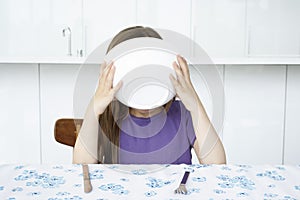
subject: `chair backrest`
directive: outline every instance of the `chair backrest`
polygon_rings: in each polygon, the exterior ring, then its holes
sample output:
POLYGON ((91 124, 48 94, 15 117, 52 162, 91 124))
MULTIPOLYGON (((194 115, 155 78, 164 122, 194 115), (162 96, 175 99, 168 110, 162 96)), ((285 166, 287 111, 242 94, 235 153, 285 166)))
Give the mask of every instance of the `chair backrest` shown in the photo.
POLYGON ((58 119, 55 124, 54 133, 55 140, 60 143, 63 144, 73 147, 74 147, 76 140, 77 137, 83 122, 83 119, 68 119, 64 118, 62 119, 58 119))

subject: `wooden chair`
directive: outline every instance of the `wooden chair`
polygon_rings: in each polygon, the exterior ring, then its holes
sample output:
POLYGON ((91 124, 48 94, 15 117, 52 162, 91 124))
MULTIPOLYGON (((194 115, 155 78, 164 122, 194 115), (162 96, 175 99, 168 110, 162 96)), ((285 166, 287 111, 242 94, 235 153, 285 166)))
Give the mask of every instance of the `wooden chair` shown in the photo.
POLYGON ((62 144, 74 147, 76 140, 77 137, 83 122, 83 119, 73 119, 61 118, 63 119, 58 119, 55 124, 54 131, 54 136, 56 141, 62 144))

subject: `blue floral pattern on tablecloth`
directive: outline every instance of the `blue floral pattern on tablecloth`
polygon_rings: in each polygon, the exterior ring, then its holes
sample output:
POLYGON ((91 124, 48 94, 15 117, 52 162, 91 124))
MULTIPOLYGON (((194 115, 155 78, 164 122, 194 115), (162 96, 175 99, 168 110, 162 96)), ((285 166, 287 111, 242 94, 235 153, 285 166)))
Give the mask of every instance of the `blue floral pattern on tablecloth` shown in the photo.
POLYGON ((244 189, 253 190, 255 189, 255 183, 244 176, 236 176, 232 178, 231 178, 227 175, 221 175, 216 177, 221 180, 223 181, 217 184, 223 188, 227 188, 240 187, 244 189))
POLYGON ((284 181, 285 179, 285 177, 284 177, 279 174, 278 173, 278 172, 274 170, 272 171, 268 170, 262 173, 258 173, 257 176, 260 177, 267 177, 277 181, 284 181))
POLYGON ((21 174, 14 178, 14 180, 18 181, 22 181, 26 182, 26 186, 31 187, 29 186, 36 187, 51 188, 60 187, 58 186, 65 183, 63 176, 57 177, 59 176, 52 176, 48 173, 39 173, 35 170, 23 170, 22 174, 21 174))
POLYGON ((108 184, 104 185, 102 185, 98 188, 103 191, 109 191, 113 193, 114 194, 122 195, 126 195, 130 192, 127 190, 123 188, 125 187, 119 184, 111 183, 108 184))
POLYGON ((154 191, 149 191, 145 193, 145 196, 148 197, 152 197, 156 195, 157 193, 154 191))
POLYGON ((158 179, 153 177, 149 177, 145 179, 149 182, 145 182, 147 183, 145 184, 151 188, 160 188, 170 184, 174 182, 176 180, 167 180, 163 181, 162 179, 158 179))
POLYGON ((143 165, 89 165, 89 173, 93 189, 91 193, 85 194, 83 188, 83 178, 81 165, 0 165, 0 199, 8 200, 27 199, 70 200, 97 199, 97 200, 118 199, 198 199, 216 200, 223 199, 262 199, 295 200, 300 199, 300 165, 291 166, 285 165, 264 166, 246 165, 183 165, 163 165, 159 166, 143 165), (191 172, 186 185, 188 191, 186 195, 175 194, 174 191, 179 185, 185 171, 191 172))

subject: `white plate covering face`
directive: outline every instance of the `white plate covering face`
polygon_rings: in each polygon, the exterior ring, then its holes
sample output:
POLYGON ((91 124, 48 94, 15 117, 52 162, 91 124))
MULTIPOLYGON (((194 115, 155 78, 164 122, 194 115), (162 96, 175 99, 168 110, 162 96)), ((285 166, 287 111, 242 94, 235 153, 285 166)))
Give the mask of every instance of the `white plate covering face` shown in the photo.
POLYGON ((116 94, 116 98, 124 104, 137 109, 152 109, 163 105, 172 99, 175 95, 175 90, 169 78, 170 73, 175 77, 176 77, 172 64, 176 59, 176 55, 167 51, 159 49, 138 49, 127 53, 114 60, 114 64, 116 68, 113 85, 114 86, 121 80, 123 81, 123 85, 120 90, 116 94))

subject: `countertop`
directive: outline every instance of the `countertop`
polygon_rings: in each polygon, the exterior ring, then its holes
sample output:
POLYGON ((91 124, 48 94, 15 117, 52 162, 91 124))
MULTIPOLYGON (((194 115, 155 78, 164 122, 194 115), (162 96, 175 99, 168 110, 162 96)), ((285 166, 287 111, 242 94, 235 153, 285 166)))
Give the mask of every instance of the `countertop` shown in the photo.
MULTIPOLYGON (((300 57, 276 57, 278 58, 272 57, 241 57, 237 58, 211 58, 214 63, 214 64, 221 65, 223 64, 228 65, 300 65, 300 57)), ((29 64, 81 64, 85 63, 90 64, 100 64, 100 61, 94 61, 86 60, 86 58, 82 57, 0 57, 0 64, 8 63, 11 64, 24 64, 22 63, 29 64)), ((202 64, 206 64, 208 63, 204 63, 202 64)))

